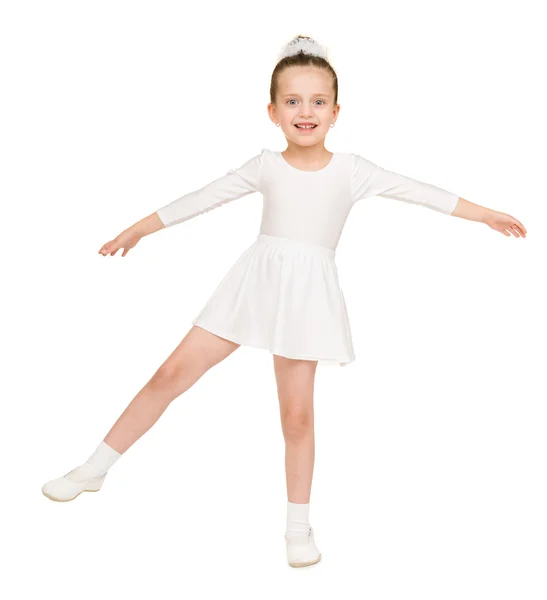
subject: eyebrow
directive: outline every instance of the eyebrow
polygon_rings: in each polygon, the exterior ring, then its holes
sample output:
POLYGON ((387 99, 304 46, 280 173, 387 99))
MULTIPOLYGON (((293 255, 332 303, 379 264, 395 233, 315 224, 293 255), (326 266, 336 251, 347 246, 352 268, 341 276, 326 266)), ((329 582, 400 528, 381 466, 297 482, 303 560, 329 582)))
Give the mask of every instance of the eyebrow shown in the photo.
MULTIPOLYGON (((312 95, 317 96, 329 97, 329 94, 321 93, 317 93, 312 95)), ((299 94, 293 93, 286 93, 282 95, 285 96, 299 96, 299 94)))

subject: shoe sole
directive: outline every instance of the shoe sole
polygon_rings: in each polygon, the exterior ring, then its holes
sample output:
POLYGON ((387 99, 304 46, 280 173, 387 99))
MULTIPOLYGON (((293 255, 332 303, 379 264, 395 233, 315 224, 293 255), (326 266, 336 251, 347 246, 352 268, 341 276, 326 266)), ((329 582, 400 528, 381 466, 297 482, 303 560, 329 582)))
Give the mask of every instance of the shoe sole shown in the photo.
POLYGON ((303 562, 293 563, 289 563, 289 566, 294 567, 304 567, 309 566, 315 564, 321 560, 321 554, 319 554, 318 558, 315 560, 311 562, 303 562))
POLYGON ((53 501, 60 502, 68 502, 73 500, 77 498, 81 493, 86 492, 96 492, 100 491, 100 489, 96 490, 86 490, 84 489, 75 496, 72 498, 66 499, 66 500, 55 498, 47 494, 42 490, 43 495, 47 497, 49 499, 53 501))

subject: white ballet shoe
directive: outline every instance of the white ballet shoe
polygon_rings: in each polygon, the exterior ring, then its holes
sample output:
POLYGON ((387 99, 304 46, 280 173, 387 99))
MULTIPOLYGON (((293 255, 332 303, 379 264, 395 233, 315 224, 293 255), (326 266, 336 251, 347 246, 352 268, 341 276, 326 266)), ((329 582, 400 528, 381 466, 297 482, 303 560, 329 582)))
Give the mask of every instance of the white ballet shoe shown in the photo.
POLYGON ((285 533, 287 552, 288 564, 293 567, 303 567, 315 564, 321 560, 321 555, 315 543, 313 529, 310 525, 308 532, 304 532, 290 531, 285 533))
POLYGON ((78 495, 84 491, 93 492, 99 491, 107 474, 97 477, 75 481, 66 478, 77 469, 75 468, 64 476, 47 482, 42 488, 43 494, 52 501, 66 502, 75 499, 78 495))

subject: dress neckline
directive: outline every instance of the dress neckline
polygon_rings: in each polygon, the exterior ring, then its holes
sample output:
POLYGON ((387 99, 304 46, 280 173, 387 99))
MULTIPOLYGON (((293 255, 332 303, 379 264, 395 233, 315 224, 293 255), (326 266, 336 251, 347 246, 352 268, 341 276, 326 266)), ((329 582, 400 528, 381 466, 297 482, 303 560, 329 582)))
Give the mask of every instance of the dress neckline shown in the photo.
POLYGON ((329 162, 326 166, 320 169, 316 170, 305 170, 297 168, 289 164, 280 151, 277 151, 276 153, 284 164, 289 168, 295 171, 302 173, 319 173, 324 171, 328 169, 332 164, 334 160, 337 153, 333 153, 329 162))

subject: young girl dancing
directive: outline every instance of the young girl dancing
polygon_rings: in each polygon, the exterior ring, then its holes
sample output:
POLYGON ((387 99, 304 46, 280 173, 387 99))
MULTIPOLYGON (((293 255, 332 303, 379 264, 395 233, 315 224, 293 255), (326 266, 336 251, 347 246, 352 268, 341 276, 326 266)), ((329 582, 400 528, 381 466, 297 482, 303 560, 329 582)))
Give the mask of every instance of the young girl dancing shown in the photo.
POLYGON ((285 535, 288 563, 295 568, 316 564, 321 558, 309 520, 310 496, 315 455, 313 397, 315 373, 318 364, 346 365, 355 360, 346 306, 336 270, 335 251, 350 209, 357 201, 377 195, 420 205, 456 217, 481 222, 507 236, 526 237, 525 228, 515 217, 474 204, 438 187, 384 169, 355 153, 327 151, 324 144, 329 128, 333 127, 339 114, 337 77, 324 48, 309 37, 299 36, 287 44, 272 74, 268 112, 271 121, 281 128, 288 144, 283 153, 266 149, 222 177, 166 205, 130 227, 100 249, 99 254, 113 256, 123 247, 122 258, 146 235, 183 222, 226 203, 257 191, 263 195, 263 214, 258 238, 236 261, 193 322, 193 327, 128 406, 88 460, 62 477, 46 482, 41 491, 55 501, 70 501, 84 491, 99 491, 110 467, 157 421, 172 401, 186 391, 210 369, 243 345, 270 350, 273 360, 286 452, 287 519, 285 535))

